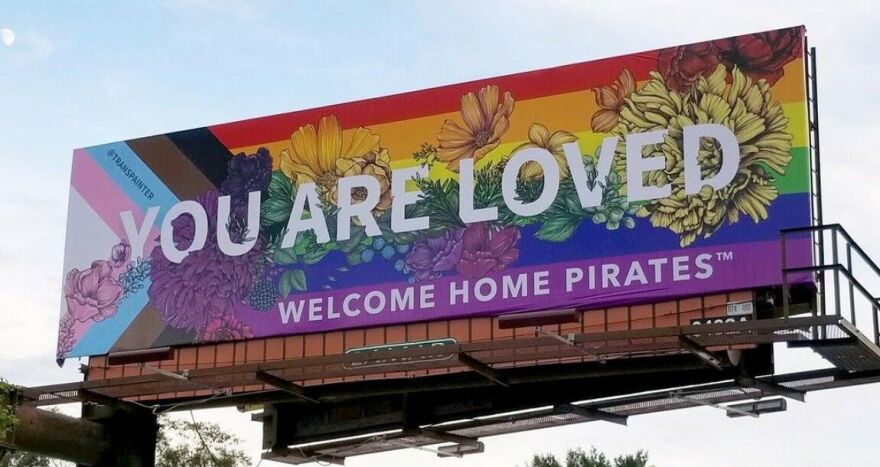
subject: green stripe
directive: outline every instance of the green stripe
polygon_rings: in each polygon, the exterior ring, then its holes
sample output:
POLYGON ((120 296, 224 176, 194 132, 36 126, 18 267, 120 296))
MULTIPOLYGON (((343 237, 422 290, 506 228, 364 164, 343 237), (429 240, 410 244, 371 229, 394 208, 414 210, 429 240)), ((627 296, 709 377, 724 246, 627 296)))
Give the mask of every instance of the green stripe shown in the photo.
POLYGON ((776 185, 780 194, 793 193, 804 193, 809 192, 810 184, 809 159, 809 154, 806 147, 794 148, 790 151, 792 159, 786 170, 785 175, 780 175, 776 174, 776 185))

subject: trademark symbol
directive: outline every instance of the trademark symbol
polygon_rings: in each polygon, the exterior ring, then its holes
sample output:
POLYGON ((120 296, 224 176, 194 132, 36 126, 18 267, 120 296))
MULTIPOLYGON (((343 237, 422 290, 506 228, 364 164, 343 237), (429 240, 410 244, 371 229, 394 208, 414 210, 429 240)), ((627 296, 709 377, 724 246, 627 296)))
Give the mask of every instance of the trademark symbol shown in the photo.
POLYGON ((729 261, 733 260, 734 255, 732 251, 725 251, 721 252, 716 252, 716 259, 719 261, 729 261))

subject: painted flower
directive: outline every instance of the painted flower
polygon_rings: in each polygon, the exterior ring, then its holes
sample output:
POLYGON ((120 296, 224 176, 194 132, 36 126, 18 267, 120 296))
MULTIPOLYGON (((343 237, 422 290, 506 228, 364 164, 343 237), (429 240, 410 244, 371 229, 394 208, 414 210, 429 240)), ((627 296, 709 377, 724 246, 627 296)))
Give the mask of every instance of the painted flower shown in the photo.
POLYGON ((440 236, 422 238, 416 242, 406 259, 406 264, 414 273, 414 277, 418 280, 430 280, 440 278, 444 273, 453 269, 458 265, 462 254, 462 240, 464 229, 445 230, 440 236))
POLYGON ((457 269, 459 273, 466 277, 475 279, 484 277, 491 273, 501 271, 518 259, 519 250, 517 246, 520 237, 520 231, 515 227, 507 227, 501 228, 493 227, 486 223, 476 223, 468 225, 463 234, 461 259, 457 269))
POLYGON ((616 80, 612 85, 603 86, 593 89, 595 96, 596 102, 600 108, 593 116, 591 120, 591 126, 594 132, 602 133, 611 131, 617 126, 619 110, 625 103, 625 99, 635 90, 636 82, 632 73, 627 69, 623 69, 616 80))
POLYGON ((439 146, 437 150, 437 159, 448 164, 450 170, 457 171, 461 160, 467 158, 474 158, 476 162, 498 146, 503 135, 509 127, 509 119, 514 107, 514 100, 509 92, 505 92, 500 102, 498 86, 491 85, 480 89, 477 96, 472 92, 463 96, 461 100, 461 114, 465 124, 464 128, 452 120, 445 121, 438 136, 439 146))
POLYGON ((117 309, 117 303, 123 294, 123 290, 119 283, 111 275, 113 268, 109 261, 94 261, 89 269, 81 271, 75 268, 68 272, 65 282, 64 291, 68 312, 77 322, 100 321, 115 315, 117 309))
MULTIPOLYGON (((377 217, 390 208, 392 200, 391 191, 391 176, 390 157, 386 149, 380 148, 379 150, 369 152, 363 155, 350 158, 341 158, 336 161, 336 174, 338 178, 360 175, 368 175, 376 178, 379 183, 380 191, 379 201, 373 211, 377 217)), ((366 199, 367 193, 365 188, 359 187, 353 190, 352 197, 353 203, 360 203, 366 199)), ((338 201, 338 189, 335 183, 328 190, 328 199, 336 205, 338 201)))
MULTIPOLYGON (((646 154, 665 158, 665 168, 645 173, 645 184, 653 186, 671 185, 672 192, 669 197, 648 202, 640 208, 638 215, 648 217, 655 227, 667 228, 680 235, 680 246, 685 247, 697 239, 710 237, 724 222, 737 223, 743 214, 758 222, 768 217, 767 207, 778 195, 770 170, 783 175, 791 159, 790 153, 792 137, 786 130, 788 123, 780 104, 772 99, 769 84, 765 81, 754 82, 737 69, 733 69, 731 82, 727 82, 728 71, 720 64, 711 74, 698 80, 692 91, 682 95, 668 87, 662 75, 652 72, 652 79, 632 95, 620 115, 621 123, 616 131, 621 135, 663 128, 668 129, 663 142, 643 149, 646 154), (733 131, 740 146, 741 155, 739 168, 732 182, 717 191, 707 186, 696 194, 685 194, 682 145, 684 127, 703 123, 714 123, 724 125, 733 131)), ((722 153, 714 141, 703 139, 697 157, 703 180, 717 174, 721 167, 722 153)))
POLYGON ((718 53, 721 61, 729 70, 735 67, 754 81, 765 79, 771 86, 783 76, 783 68, 786 64, 799 57, 803 50, 803 28, 790 28, 780 30, 754 34, 713 41, 713 45, 718 49, 718 53))
POLYGON ((244 325, 233 315, 227 315, 215 318, 198 334, 198 340, 207 342, 214 341, 229 341, 247 339, 254 337, 249 326, 244 325))
MULTIPOLYGON (((569 132, 562 130, 556 131, 551 134, 549 130, 543 125, 539 123, 535 123, 530 126, 528 134, 529 138, 529 142, 518 147, 512 152, 527 148, 540 148, 545 149, 553 155, 557 162, 560 172, 562 178, 567 177, 569 173, 568 165, 561 145, 565 144, 575 142, 578 138, 569 132)), ((537 162, 531 161, 523 165, 519 175, 522 180, 530 180, 542 178, 543 174, 541 166, 537 162)))
POLYGON ((131 256, 131 247, 127 241, 123 240, 112 248, 111 252, 111 256, 109 261, 112 268, 117 268, 121 267, 128 262, 131 256))
POLYGON ((688 92, 701 77, 714 71, 720 62, 717 48, 711 41, 659 50, 658 56, 658 71, 669 88, 678 92, 688 92))
POLYGON ((300 127, 291 137, 291 150, 282 150, 280 167, 284 174, 299 186, 305 183, 316 183, 325 192, 329 192, 331 187, 335 187, 338 178, 337 163, 340 159, 350 159, 379 151, 379 136, 362 127, 355 130, 349 139, 345 140, 340 124, 334 114, 321 119, 317 128, 311 124, 300 127))
POLYGON ((74 346, 76 338, 75 333, 75 327, 77 323, 69 311, 62 316, 59 325, 57 343, 56 362, 59 367, 63 366, 64 360, 74 346))
MULTIPOLYGON (((215 235, 209 235, 205 245, 201 250, 190 252, 179 264, 168 260, 159 248, 154 249, 151 255, 152 266, 150 272, 151 282, 148 292, 150 302, 159 312, 167 324, 177 328, 192 330, 201 330, 214 320, 232 314, 236 305, 248 296, 261 263, 263 240, 259 238, 252 250, 242 256, 229 256, 220 251, 215 235)), ((183 215, 172 221, 175 245, 180 249, 188 247, 194 238, 195 228, 193 218, 188 215, 183 215)), ((207 211, 208 231, 216 232, 218 192, 210 192, 196 199, 207 211)), ((245 229, 244 214, 241 210, 233 210, 229 224, 231 240, 240 243, 248 234, 245 229)))
POLYGON ((764 80, 771 86, 783 76, 783 67, 801 55, 803 47, 803 28, 790 28, 781 30, 752 34, 707 42, 664 49, 658 52, 658 70, 670 88, 679 92, 689 92, 699 79, 714 72, 719 64, 723 64, 728 71, 737 69, 753 81, 764 80))
POLYGON ((247 155, 240 153, 228 161, 227 176, 220 186, 221 194, 232 196, 232 206, 238 206, 246 205, 249 192, 262 191, 267 189, 271 180, 272 164, 272 159, 268 149, 260 147, 255 154, 247 155))

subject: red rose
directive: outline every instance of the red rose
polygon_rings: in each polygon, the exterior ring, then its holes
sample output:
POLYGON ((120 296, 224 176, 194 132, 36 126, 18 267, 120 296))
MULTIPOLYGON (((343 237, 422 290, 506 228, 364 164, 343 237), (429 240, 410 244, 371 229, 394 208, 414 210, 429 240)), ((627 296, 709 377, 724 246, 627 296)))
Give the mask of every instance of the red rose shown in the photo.
POLYGON ((753 80, 765 79, 771 86, 783 76, 783 67, 788 63, 801 56, 803 49, 803 28, 790 28, 775 31, 753 34, 714 41, 713 45, 717 48, 721 62, 730 70, 735 66, 743 72, 753 80))
POLYGON ((658 54, 658 71, 664 79, 669 88, 681 92, 687 92, 701 76, 707 75, 714 71, 720 63, 717 48, 710 42, 689 45, 663 49, 658 54))
POLYGON ((802 55, 804 29, 799 27, 747 35, 659 50, 658 56, 658 70, 669 88, 681 92, 687 92, 699 78, 713 72, 719 64, 724 64, 729 73, 735 66, 754 81, 765 79, 771 86, 783 76, 783 66, 802 55))

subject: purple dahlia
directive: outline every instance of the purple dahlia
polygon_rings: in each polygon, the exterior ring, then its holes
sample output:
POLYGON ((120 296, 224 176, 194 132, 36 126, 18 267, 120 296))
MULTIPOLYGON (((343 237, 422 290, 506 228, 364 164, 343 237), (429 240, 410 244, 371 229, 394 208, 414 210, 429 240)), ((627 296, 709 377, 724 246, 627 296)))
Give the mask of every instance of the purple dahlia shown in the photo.
POLYGON ((414 277, 418 280, 431 280, 441 277, 444 272, 454 269, 461 258, 463 229, 448 230, 438 237, 420 239, 416 242, 406 260, 406 264, 414 273, 414 277))
MULTIPOLYGON (((242 256, 228 256, 220 250, 216 240, 218 192, 210 192, 195 199, 206 209, 210 233, 204 248, 191 252, 179 264, 166 259, 160 247, 152 250, 151 284, 148 291, 150 302, 160 312, 166 323, 174 327, 202 331, 214 320, 233 314, 236 305, 246 297, 251 289, 262 260, 263 241, 259 237, 252 250, 242 256)), ((194 219, 189 215, 182 215, 173 221, 175 246, 180 249, 188 248, 194 237, 194 219)), ((246 211, 233 209, 229 224, 231 240, 240 242, 249 235, 246 229, 246 211)))

